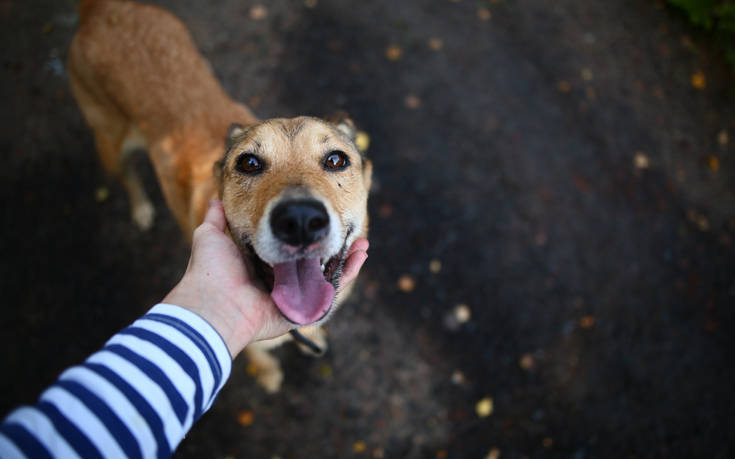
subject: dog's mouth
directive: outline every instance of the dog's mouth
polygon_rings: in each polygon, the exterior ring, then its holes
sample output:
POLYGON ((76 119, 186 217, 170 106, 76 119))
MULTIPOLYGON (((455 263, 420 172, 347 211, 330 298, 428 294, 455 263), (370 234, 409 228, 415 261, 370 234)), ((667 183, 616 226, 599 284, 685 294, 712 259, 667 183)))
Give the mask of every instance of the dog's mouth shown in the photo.
POLYGON ((338 253, 327 259, 306 256, 282 263, 277 263, 272 266, 261 259, 251 245, 246 245, 252 256, 257 274, 271 292, 271 296, 282 315, 289 321, 300 326, 312 324, 326 317, 332 308, 341 277, 347 253, 347 239, 352 231, 349 231, 344 244, 338 253))

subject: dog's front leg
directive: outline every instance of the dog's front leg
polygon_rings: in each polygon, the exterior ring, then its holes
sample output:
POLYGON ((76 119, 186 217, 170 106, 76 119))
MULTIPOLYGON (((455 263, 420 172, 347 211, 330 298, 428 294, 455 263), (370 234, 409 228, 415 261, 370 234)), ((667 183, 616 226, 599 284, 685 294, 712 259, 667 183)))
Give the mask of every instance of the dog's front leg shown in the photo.
POLYGON ((273 346, 266 344, 269 341, 252 343, 245 348, 245 352, 249 362, 249 372, 253 373, 258 383, 269 393, 275 393, 279 391, 283 380, 283 373, 280 362, 277 358, 271 355, 268 350, 273 346))

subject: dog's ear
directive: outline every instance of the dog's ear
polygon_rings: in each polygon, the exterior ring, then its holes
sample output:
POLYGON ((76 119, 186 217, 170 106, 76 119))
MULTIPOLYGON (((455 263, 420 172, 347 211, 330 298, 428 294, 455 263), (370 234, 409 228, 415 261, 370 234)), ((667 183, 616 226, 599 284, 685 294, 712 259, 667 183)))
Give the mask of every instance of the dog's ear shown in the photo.
POLYGON ((342 111, 335 113, 325 119, 336 127, 338 131, 339 131, 346 135, 350 140, 350 141, 355 142, 357 135, 357 131, 354 123, 346 112, 342 111))
POLYGON ((228 152, 234 144, 245 131, 244 126, 238 123, 232 123, 229 128, 227 134, 225 138, 225 144, 228 152))

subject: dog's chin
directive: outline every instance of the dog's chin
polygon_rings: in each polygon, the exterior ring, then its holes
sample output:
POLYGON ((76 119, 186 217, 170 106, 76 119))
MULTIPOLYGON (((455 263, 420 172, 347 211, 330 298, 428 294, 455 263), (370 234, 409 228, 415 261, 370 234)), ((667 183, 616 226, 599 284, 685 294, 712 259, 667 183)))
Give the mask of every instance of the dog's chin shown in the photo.
POLYGON ((308 253, 289 256, 284 263, 270 263, 261 258, 253 246, 248 243, 245 247, 254 264, 257 275, 269 291, 279 311, 286 321, 297 327, 316 324, 324 322, 333 311, 337 292, 339 288, 348 248, 345 243, 337 253, 326 258, 318 258, 308 253))

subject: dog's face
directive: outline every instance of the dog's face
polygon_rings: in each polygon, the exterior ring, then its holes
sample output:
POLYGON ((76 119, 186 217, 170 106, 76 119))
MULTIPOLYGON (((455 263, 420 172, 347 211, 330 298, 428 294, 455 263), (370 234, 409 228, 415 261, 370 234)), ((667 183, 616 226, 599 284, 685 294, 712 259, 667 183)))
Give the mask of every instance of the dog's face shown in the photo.
POLYGON ((235 128, 229 133, 227 153, 217 172, 221 197, 233 239, 246 254, 251 254, 261 277, 272 289, 271 296, 285 318, 297 326, 324 322, 334 309, 334 301, 347 251, 355 239, 365 234, 367 227, 367 200, 373 168, 354 144, 354 127, 349 120, 334 124, 315 118, 299 117, 291 119, 272 119, 246 129, 235 128))

